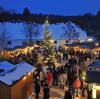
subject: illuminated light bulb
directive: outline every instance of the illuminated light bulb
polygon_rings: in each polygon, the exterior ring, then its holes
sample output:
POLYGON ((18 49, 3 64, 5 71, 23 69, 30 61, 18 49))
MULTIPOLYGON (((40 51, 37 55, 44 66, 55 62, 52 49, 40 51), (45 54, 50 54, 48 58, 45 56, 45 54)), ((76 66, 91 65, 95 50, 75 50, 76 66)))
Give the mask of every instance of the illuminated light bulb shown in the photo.
POLYGON ((30 72, 27 74, 30 75, 32 73, 30 72))
POLYGON ((22 78, 24 79, 22 80, 26 80, 26 76, 22 78))
POLYGON ((96 89, 99 90, 100 90, 100 86, 96 86, 96 89))
POLYGON ((99 46, 99 43, 95 43, 95 46, 99 46))

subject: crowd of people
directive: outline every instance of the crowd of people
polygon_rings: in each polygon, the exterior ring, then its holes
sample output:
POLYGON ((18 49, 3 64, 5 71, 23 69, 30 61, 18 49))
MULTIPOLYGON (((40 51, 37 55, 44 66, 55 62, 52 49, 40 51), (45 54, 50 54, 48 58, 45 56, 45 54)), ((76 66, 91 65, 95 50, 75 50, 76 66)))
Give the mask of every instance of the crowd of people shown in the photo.
MULTIPOLYGON (((80 97, 79 96, 82 92, 82 96, 85 97, 86 93, 85 95, 86 90, 88 94, 88 99, 91 99, 92 95, 92 89, 89 89, 88 86, 79 74, 75 66, 76 65, 71 63, 71 65, 68 65, 66 62, 65 66, 63 66, 55 68, 51 69, 53 68, 47 68, 47 70, 43 69, 45 68, 39 64, 37 64, 41 66, 41 69, 40 67, 35 70, 33 76, 34 83, 35 87, 34 86, 35 90, 35 93, 38 94, 39 97, 40 90, 41 86, 40 88, 41 85, 43 87, 44 97, 43 99, 49 99, 50 95, 50 89, 53 85, 53 87, 59 86, 59 88, 61 88, 65 89, 66 85, 68 90, 65 91, 65 94, 64 99, 75 99, 75 95, 76 97, 80 97), (74 98, 66 98, 68 94, 69 92, 70 94, 70 96, 73 97, 74 98), (38 82, 38 86, 39 88, 36 87, 37 85, 38 82), (80 90, 82 91, 80 94, 80 90)), ((36 99, 38 99, 40 98, 37 98, 37 96, 36 94, 36 99)), ((67 61, 69 62, 72 60, 67 61)))
MULTIPOLYGON (((88 59, 92 60, 99 59, 100 61, 100 51, 96 51, 96 52, 90 50, 84 51, 79 51, 81 50, 74 51, 74 49, 72 48, 70 49, 69 47, 67 50, 60 46, 58 48, 56 47, 54 48, 56 53, 57 62, 61 62, 63 60, 68 60, 69 55, 72 56, 73 56, 73 55, 77 57, 77 58, 79 62, 77 63, 81 65, 82 64, 84 64, 82 62, 86 61, 88 59)), ((32 65, 36 65, 38 56, 39 53, 40 55, 42 51, 41 48, 36 48, 38 49, 34 49, 30 51, 27 51, 27 53, 18 52, 14 53, 10 53, 10 59, 13 64, 16 64, 24 61, 32 65)))
POLYGON ((91 99, 92 95, 92 88, 84 81, 83 76, 85 69, 86 71, 86 66, 85 61, 89 60, 93 60, 97 59, 100 60, 100 52, 93 53, 95 52, 91 51, 76 51, 72 48, 65 50, 65 49, 61 47, 57 48, 55 47, 57 61, 60 63, 63 61, 66 61, 66 63, 59 66, 55 66, 55 64, 48 61, 47 66, 44 65, 46 64, 38 63, 37 60, 38 54, 42 52, 41 51, 40 49, 34 50, 30 50, 32 51, 28 52, 25 54, 20 53, 20 54, 16 56, 17 55, 12 55, 11 59, 14 64, 16 64, 24 61, 36 67, 36 68, 33 74, 34 86, 34 90, 36 98, 37 99, 39 99, 39 95, 41 88, 42 86, 43 88, 44 95, 43 99, 49 99, 50 95, 50 90, 52 86, 55 87, 57 87, 56 86, 64 89, 65 91, 64 99, 75 99, 75 97, 79 97, 81 95, 83 97, 85 97, 87 91, 87 99, 91 99))
POLYGON ((33 49, 34 50, 29 51, 26 53, 19 52, 13 53, 11 53, 10 58, 10 59, 13 64, 17 64, 22 62, 26 62, 34 66, 36 63, 36 62, 38 55, 38 51, 33 49))
MULTIPOLYGON (((65 89, 65 94, 64 99, 75 99, 75 97, 79 97, 81 95, 83 97, 87 96, 87 98, 88 99, 92 99, 92 89, 91 85, 87 84, 83 78, 83 73, 86 69, 85 62, 89 57, 89 60, 92 60, 91 56, 90 58, 90 53, 88 52, 78 52, 80 51, 75 52, 72 48, 69 52, 68 50, 62 53, 63 54, 63 58, 62 56, 61 60, 66 60, 66 63, 62 65, 58 66, 55 66, 51 64, 50 68, 49 66, 45 66, 41 64, 37 64, 36 69, 34 72, 33 76, 34 80, 34 85, 36 85, 38 81, 39 86, 42 86, 43 87, 44 97, 43 99, 49 99, 50 95, 50 89, 52 86, 55 87, 57 86, 58 87, 65 89), (86 94, 87 91, 87 95, 86 94)), ((39 87, 38 96, 39 95, 40 89, 42 87, 39 87)), ((95 59, 99 59, 99 54, 97 58, 96 56, 95 59)), ((61 53, 62 51, 62 49, 58 51, 61 53)), ((38 88, 33 87, 35 88, 36 91, 38 88)), ((38 99, 40 98, 35 98, 38 99)))

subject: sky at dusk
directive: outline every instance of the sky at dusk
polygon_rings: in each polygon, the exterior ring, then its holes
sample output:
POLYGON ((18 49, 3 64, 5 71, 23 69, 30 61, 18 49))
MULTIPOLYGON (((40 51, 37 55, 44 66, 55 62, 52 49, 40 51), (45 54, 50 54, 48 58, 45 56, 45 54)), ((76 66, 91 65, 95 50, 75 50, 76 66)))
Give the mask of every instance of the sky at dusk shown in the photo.
POLYGON ((6 9, 14 9, 18 12, 22 13, 24 8, 26 7, 30 9, 29 10, 33 13, 51 14, 66 15, 82 15, 86 13, 91 13, 96 14, 97 11, 100 10, 100 0, 0 0, 0 6, 2 6, 6 9))

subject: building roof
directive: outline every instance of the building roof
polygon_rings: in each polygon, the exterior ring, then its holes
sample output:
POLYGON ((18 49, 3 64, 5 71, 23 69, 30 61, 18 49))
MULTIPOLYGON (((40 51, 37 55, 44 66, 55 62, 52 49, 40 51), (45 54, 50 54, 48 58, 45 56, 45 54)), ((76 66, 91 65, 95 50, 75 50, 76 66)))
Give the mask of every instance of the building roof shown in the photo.
POLYGON ((84 44, 85 45, 81 45, 80 47, 86 49, 90 49, 90 47, 89 46, 84 44))
POLYGON ((88 83, 93 83, 100 84, 100 71, 92 70, 93 71, 88 70, 86 73, 86 77, 88 78, 86 78, 88 83))
POLYGON ((14 65, 6 61, 2 61, 1 63, 0 61, 0 70, 4 70, 4 71, 12 68, 13 66, 14 65))
POLYGON ((100 60, 96 60, 92 62, 89 66, 89 67, 96 68, 100 68, 100 60))
POLYGON ((91 83, 95 83, 100 84, 100 70, 99 69, 97 70, 96 68, 100 68, 100 60, 97 60, 93 61, 93 62, 89 64, 88 69, 86 72, 87 82, 91 83))
MULTIPOLYGON (((23 28, 23 23, 22 22, 18 23, 15 23, 7 22, 5 23, 7 28, 7 32, 11 35, 11 38, 9 39, 16 40, 26 40, 26 36, 24 32, 25 32, 23 28)), ((53 39, 66 39, 64 35, 63 37, 64 34, 64 31, 62 27, 66 24, 63 23, 60 23, 56 24, 49 24, 49 27, 48 25, 50 32, 51 30, 51 35, 53 39)), ((79 38, 80 39, 86 39, 87 38, 87 34, 86 31, 83 30, 78 26, 72 22, 70 22, 73 27, 74 27, 76 31, 80 33, 79 38)), ((39 24, 40 30, 40 35, 36 36, 34 35, 32 39, 39 39, 37 40, 43 39, 44 33, 44 24, 39 24)))
POLYGON ((0 81, 4 83, 5 83, 5 84, 10 86, 14 84, 14 82, 18 81, 19 80, 24 76, 28 74, 26 73, 32 72, 32 70, 34 70, 33 66, 28 64, 24 62, 13 66, 12 68, 1 73, 0 74, 0 81))

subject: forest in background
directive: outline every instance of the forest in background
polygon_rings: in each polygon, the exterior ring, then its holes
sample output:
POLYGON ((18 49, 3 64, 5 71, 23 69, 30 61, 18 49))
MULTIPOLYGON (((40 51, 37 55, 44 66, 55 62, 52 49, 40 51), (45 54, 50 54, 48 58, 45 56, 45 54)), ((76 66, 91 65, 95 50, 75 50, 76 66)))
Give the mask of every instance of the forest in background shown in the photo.
POLYGON ((96 15, 92 15, 91 13, 87 13, 83 15, 79 16, 66 16, 56 15, 38 14, 34 14, 30 12, 28 8, 25 8, 23 11, 23 13, 17 13, 17 12, 13 10, 9 10, 9 11, 4 9, 3 7, 0 7, 0 22, 10 22, 15 23, 19 22, 17 23, 22 22, 34 22, 39 24, 43 24, 47 16, 48 16, 50 24, 65 23, 69 21, 71 21, 75 23, 75 24, 79 26, 84 30, 87 32, 88 36, 92 36, 97 38, 100 42, 100 11, 98 11, 96 15))

